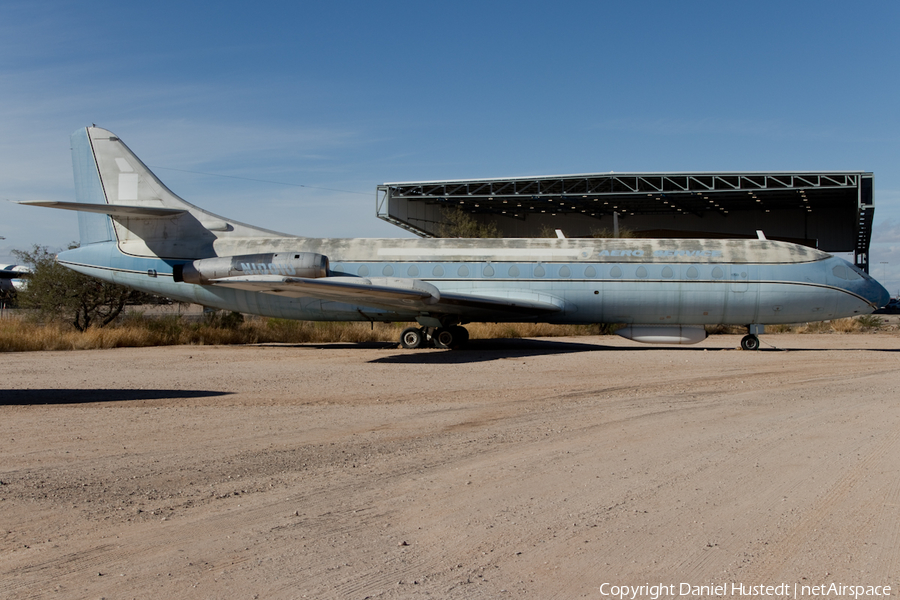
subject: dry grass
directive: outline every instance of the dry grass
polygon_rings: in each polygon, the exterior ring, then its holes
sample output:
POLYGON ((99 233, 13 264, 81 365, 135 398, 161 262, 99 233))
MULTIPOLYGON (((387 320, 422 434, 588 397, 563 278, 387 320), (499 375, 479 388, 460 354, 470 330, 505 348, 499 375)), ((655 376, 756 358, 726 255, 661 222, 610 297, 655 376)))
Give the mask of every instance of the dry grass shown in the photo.
POLYGON ((318 323, 270 319, 251 319, 228 326, 205 322, 193 323, 175 316, 154 318, 129 318, 114 327, 91 328, 84 332, 78 332, 69 326, 55 323, 41 324, 19 319, 6 319, 0 322, 0 351, 66 350, 175 345, 218 345, 264 343, 268 342, 295 343, 385 341, 399 338, 399 330, 393 325, 377 324, 372 329, 368 323, 318 323))
MULTIPOLYGON (((22 318, 11 318, 0 320, 0 352, 12 352, 50 350, 68 350, 175 345, 216 345, 270 343, 392 342, 398 340, 401 331, 408 323, 314 322, 254 317, 244 319, 233 314, 221 313, 195 321, 176 315, 149 317, 133 312, 114 326, 78 332, 68 325, 57 323, 38 323, 22 318)), ((489 324, 480 323, 468 325, 472 339, 596 335, 607 331, 599 325, 586 326, 535 324, 489 324)))
POLYGON ((797 326, 794 331, 798 333, 856 333, 866 331, 876 331, 882 328, 884 324, 883 320, 876 316, 870 315, 866 315, 857 317, 837 319, 829 321, 808 323, 803 325, 797 326))
POLYGON ((599 335, 608 335, 614 332, 617 326, 601 324, 583 325, 557 325, 542 323, 474 323, 466 325, 472 339, 525 338, 542 337, 565 337, 599 335))
MULTIPOLYGON (((395 342, 408 323, 374 324, 359 322, 314 322, 252 317, 245 319, 236 314, 220 313, 195 321, 176 315, 149 317, 139 313, 131 313, 114 326, 80 332, 65 324, 53 323, 40 324, 23 318, 8 318, 0 320, 0 352, 96 349, 174 345, 220 345, 266 343, 326 343, 395 342)), ((612 334, 617 327, 606 325, 560 325, 520 323, 474 323, 466 326, 472 339, 547 337, 565 337, 612 334)), ((848 333, 881 328, 883 321, 877 317, 865 316, 855 318, 790 326, 769 326, 768 333, 848 333)), ((718 326, 709 328, 710 334, 743 334, 744 327, 718 326)))

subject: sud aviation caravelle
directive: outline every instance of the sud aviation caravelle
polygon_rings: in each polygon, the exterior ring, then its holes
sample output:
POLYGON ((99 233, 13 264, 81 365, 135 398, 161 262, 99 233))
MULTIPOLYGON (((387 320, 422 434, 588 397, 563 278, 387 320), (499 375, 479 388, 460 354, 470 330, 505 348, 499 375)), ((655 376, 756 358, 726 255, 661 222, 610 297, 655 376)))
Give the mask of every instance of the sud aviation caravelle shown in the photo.
POLYGON ((178 300, 215 308, 274 317, 318 321, 373 321, 417 323, 402 332, 400 342, 406 348, 424 347, 453 348, 464 345, 469 336, 463 325, 471 322, 624 323, 618 334, 636 341, 654 343, 697 343, 706 337, 704 325, 730 324, 748 327, 741 347, 756 350, 765 325, 817 321, 870 313, 888 301, 888 292, 875 280, 845 260, 805 246, 771 240, 635 239, 322 239, 283 234, 237 222, 196 207, 172 193, 114 133, 92 125, 71 135, 76 202, 29 201, 25 204, 79 211, 80 247, 59 253, 58 262, 78 272, 178 300))

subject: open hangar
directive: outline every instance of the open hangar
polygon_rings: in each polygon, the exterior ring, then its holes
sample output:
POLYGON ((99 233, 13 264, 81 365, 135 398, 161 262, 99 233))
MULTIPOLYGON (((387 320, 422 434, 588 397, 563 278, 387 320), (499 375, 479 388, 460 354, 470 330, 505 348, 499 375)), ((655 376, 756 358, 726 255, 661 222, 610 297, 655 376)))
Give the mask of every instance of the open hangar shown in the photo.
POLYGON ((867 272, 873 213, 873 173, 858 171, 827 171, 818 172, 618 173, 606 173, 529 177, 389 183, 378 186, 376 196, 377 217, 425 237, 439 237, 451 210, 462 210, 479 223, 495 225, 503 237, 538 237, 559 228, 568 237, 608 236, 625 229, 640 237, 669 238, 756 238, 759 230, 769 239, 793 242, 834 253, 853 253, 855 265, 867 272))

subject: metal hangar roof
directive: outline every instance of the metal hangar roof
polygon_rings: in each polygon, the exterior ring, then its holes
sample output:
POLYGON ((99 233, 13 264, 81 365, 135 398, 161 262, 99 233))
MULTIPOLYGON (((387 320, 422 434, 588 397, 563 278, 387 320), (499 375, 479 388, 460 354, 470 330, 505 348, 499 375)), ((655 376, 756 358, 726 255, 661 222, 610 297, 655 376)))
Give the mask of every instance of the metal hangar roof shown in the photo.
POLYGON ((873 173, 858 171, 824 171, 814 172, 605 173, 529 177, 389 183, 377 186, 377 217, 425 237, 440 237, 449 211, 462 210, 480 223, 495 225, 503 237, 537 237, 561 228, 567 237, 610 236, 615 224, 641 237, 700 238, 755 237, 761 229, 767 238, 790 241, 832 252, 854 252, 857 265, 866 269, 874 208, 872 194, 873 173))

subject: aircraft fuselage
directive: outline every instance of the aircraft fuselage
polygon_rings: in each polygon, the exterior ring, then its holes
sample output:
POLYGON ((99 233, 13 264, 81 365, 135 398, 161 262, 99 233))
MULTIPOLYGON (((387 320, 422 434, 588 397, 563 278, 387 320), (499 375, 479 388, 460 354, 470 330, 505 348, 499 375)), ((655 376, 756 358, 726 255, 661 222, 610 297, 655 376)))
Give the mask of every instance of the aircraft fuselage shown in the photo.
POLYGON ((626 323, 622 334, 639 341, 693 343, 705 337, 702 325, 731 324, 748 326, 745 348, 755 348, 764 325, 831 319, 869 313, 886 303, 889 295, 876 281, 844 260, 805 246, 769 240, 635 239, 323 239, 286 235, 228 219, 190 204, 170 191, 113 132, 90 126, 71 135, 76 202, 34 201, 29 204, 78 211, 82 247, 59 254, 59 262, 82 273, 156 294, 209 307, 288 319, 344 321, 415 321, 422 329, 409 328, 400 337, 404 347, 417 347, 428 341, 439 347, 454 347, 469 336, 460 325, 470 322, 626 323))
MULTIPOLYGON (((429 282, 442 292, 539 300, 558 305, 559 311, 540 319, 553 323, 706 324, 775 324, 822 320, 870 313, 880 300, 878 283, 842 259, 804 247, 786 243, 752 240, 415 240, 280 238, 262 246, 254 242, 252 250, 317 252, 329 258, 328 276, 367 279, 407 279, 429 282)), ((172 267, 186 261, 132 256, 123 253, 110 241, 60 253, 59 262, 84 273, 182 301, 267 316, 308 320, 415 320, 422 310, 389 310, 362 303, 350 303, 173 282, 172 267)), ((290 277, 292 273, 276 264, 250 263, 247 275, 275 274, 290 277)), ((523 321, 522 314, 490 315, 490 321, 523 321)), ((478 320, 466 314, 460 321, 478 320)))

